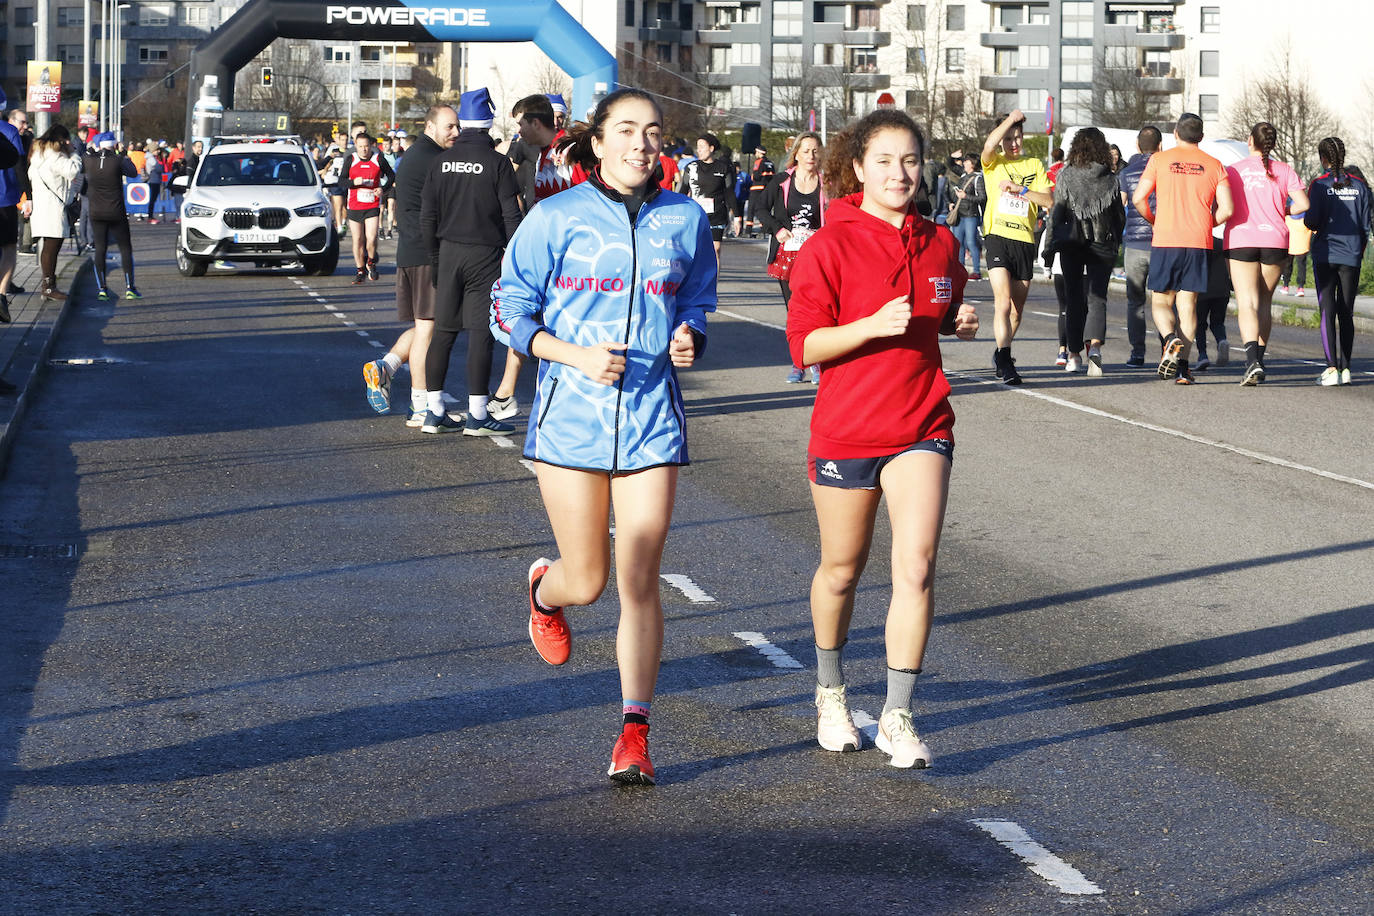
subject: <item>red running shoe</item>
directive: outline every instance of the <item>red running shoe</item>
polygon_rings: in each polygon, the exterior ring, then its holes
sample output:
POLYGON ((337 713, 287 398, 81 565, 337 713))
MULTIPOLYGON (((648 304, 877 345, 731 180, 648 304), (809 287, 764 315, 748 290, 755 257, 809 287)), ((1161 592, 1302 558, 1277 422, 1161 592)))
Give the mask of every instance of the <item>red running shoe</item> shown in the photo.
POLYGON ((622 786, 644 785, 651 786, 655 784, 655 772, 648 755, 647 740, 649 725, 631 722, 624 724, 622 734, 615 744, 608 773, 611 780, 622 786))
POLYGON ((531 565, 528 576, 529 584, 528 594, 530 611, 529 632, 532 643, 542 658, 548 663, 555 666, 565 664, 570 657, 571 639, 570 630, 562 608, 555 609, 554 613, 547 613, 537 608, 535 594, 538 581, 550 568, 552 561, 541 557, 531 565))

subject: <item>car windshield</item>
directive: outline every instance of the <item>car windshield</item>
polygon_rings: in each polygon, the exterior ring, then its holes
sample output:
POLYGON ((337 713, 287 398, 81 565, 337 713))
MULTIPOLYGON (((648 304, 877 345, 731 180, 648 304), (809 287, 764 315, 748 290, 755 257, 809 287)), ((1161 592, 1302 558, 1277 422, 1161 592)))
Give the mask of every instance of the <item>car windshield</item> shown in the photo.
POLYGON ((208 157, 199 169, 196 184, 205 187, 219 187, 247 185, 309 186, 315 183, 314 171, 304 155, 265 151, 237 154, 219 154, 208 157))

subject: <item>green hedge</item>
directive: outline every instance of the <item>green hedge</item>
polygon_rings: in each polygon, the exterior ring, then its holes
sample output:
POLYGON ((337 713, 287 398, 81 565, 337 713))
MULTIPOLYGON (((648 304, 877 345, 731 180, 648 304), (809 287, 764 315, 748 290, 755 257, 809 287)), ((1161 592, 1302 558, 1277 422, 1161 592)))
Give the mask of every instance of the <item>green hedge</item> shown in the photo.
POLYGON ((1365 257, 1362 263, 1361 270, 1359 288, 1359 294, 1364 295, 1374 295, 1374 253, 1367 248, 1365 257))

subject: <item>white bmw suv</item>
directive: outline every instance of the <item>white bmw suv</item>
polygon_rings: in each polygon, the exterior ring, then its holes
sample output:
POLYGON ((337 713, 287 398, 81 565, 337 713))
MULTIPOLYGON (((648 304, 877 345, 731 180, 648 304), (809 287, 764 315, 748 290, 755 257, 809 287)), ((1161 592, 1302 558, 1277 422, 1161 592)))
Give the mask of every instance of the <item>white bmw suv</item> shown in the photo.
POLYGON ((175 260, 182 276, 199 277, 217 260, 250 262, 263 267, 299 262, 307 274, 329 275, 335 271, 339 255, 339 239, 334 229, 331 205, 312 160, 298 137, 214 138, 193 175, 174 179, 186 188, 175 260))

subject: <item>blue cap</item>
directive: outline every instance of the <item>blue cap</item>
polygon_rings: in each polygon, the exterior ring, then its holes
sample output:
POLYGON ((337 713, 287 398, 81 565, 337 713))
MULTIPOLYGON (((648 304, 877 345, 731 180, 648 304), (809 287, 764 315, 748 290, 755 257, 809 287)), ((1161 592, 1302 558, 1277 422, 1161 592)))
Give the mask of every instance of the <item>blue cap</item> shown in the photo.
POLYGON ((116 139, 114 133, 109 131, 96 134, 89 142, 99 149, 113 149, 116 145, 116 139))
POLYGON ((550 102, 555 112, 558 113, 566 114, 568 109, 565 100, 561 94, 547 94, 546 96, 550 102))
POLYGON ((494 121, 495 106, 486 87, 462 93, 458 112, 460 128, 492 128, 494 121))

